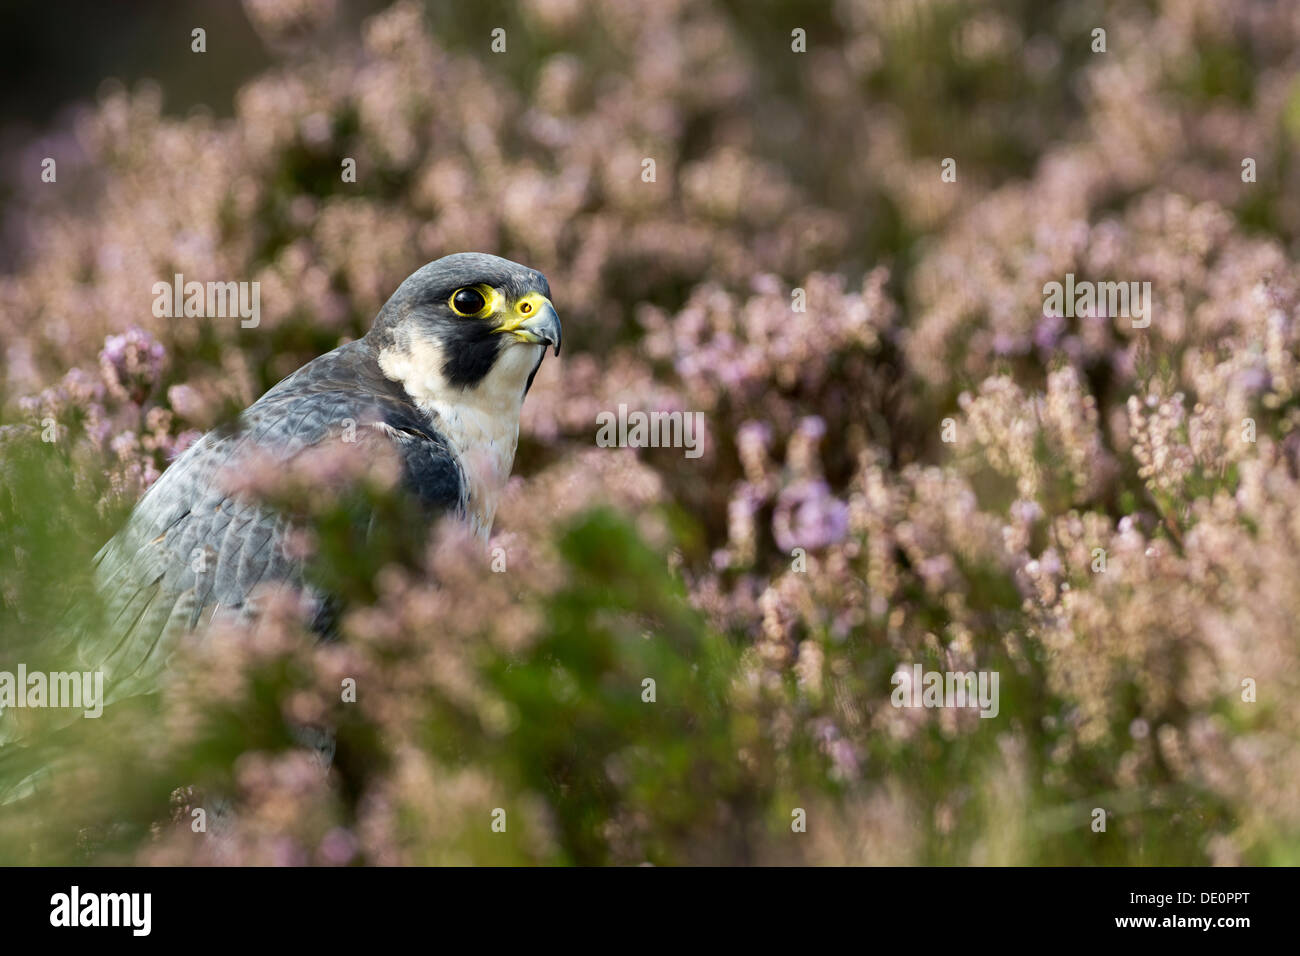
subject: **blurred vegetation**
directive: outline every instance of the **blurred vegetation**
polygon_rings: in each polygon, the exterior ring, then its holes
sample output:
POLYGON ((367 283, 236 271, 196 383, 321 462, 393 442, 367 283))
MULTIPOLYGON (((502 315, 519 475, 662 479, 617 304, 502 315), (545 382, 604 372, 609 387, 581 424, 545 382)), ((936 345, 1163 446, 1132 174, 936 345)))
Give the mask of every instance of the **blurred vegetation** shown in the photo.
POLYGON ((492 251, 546 271, 565 322, 564 361, 547 361, 527 402, 514 488, 493 538, 509 568, 442 528, 430 544, 403 497, 367 481, 319 500, 291 484, 270 504, 303 514, 314 536, 309 579, 337 598, 337 633, 320 642, 292 607, 275 605, 254 628, 222 627, 176 647, 168 685, 88 721, 35 712, 0 716, 0 791, 34 781, 36 793, 0 804, 0 862, 333 864, 478 863, 1294 864, 1300 860, 1299 574, 1300 279, 1293 264, 1299 230, 1300 26, 1278 4, 1194 2, 584 2, 376 4, 250 0, 243 7, 175 3, 128 41, 97 13, 78 18, 72 46, 103 34, 97 57, 43 55, 60 24, 15 20, 40 41, 8 66, 25 74, 71 59, 18 119, 12 89, 1 151, 26 183, 44 155, 60 156, 58 189, 13 189, 3 200, 0 324, 6 347, 0 425, 0 670, 74 667, 77 635, 104 626, 89 572, 93 556, 172 457, 307 360, 364 331, 388 293, 421 262, 462 248, 492 251), (593 412, 622 404, 705 413, 710 447, 698 462, 669 449, 593 450, 593 412), (150 285, 174 274, 262 282, 261 327, 152 317, 150 285), (1041 289, 1065 276, 1152 281, 1159 311, 1145 333, 1115 316, 1053 320, 1041 289), (910 667, 1000 674, 1000 715, 893 708, 891 675, 910 667), (210 59, 194 70, 186 22, 209 22, 210 59), (321 727, 337 740, 328 771, 303 742, 321 727), (509 54, 491 53, 490 31, 508 28, 509 54), (358 160, 357 183, 339 177, 340 156, 358 160), (657 182, 640 182, 642 158, 657 158, 657 182), (790 51, 792 29, 807 30, 808 53, 790 51))

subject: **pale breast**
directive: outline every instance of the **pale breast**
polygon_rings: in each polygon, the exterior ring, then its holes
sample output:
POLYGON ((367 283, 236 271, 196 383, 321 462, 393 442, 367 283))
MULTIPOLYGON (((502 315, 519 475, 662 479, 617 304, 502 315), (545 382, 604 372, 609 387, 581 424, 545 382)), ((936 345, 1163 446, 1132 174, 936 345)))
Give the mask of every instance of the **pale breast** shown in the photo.
POLYGON ((519 427, 517 414, 509 421, 471 406, 446 404, 437 402, 420 402, 421 406, 458 457, 467 485, 467 517, 475 533, 485 538, 490 534, 501 492, 509 478, 517 445, 519 427))
POLYGON ((518 441, 520 412, 527 380, 541 358, 542 346, 513 344, 501 351, 489 373, 474 386, 462 388, 449 385, 442 373, 445 356, 436 342, 412 342, 405 349, 381 352, 380 365, 386 375, 402 384, 433 427, 444 437, 459 461, 468 486, 467 519, 475 533, 486 539, 490 534, 500 495, 510 476, 518 441))

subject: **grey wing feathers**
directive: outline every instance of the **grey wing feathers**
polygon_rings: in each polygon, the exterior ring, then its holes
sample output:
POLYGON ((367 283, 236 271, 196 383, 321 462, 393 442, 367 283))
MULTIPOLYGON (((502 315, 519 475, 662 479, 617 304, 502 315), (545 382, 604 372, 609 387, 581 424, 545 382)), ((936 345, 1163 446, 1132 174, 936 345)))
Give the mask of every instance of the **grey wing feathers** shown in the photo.
POLYGON ((104 670, 106 695, 110 701, 149 691, 181 634, 209 621, 218 610, 241 611, 255 586, 266 581, 300 585, 299 568, 285 555, 284 544, 291 525, 283 516, 252 501, 233 497, 222 490, 218 474, 234 450, 226 447, 232 440, 206 437, 172 465, 140 502, 125 529, 102 549, 96 560, 96 582, 105 599, 103 633, 83 635, 77 649, 83 668, 104 670))
MULTIPOLYGON (((404 463, 406 483, 431 516, 464 510, 465 484, 458 462, 401 388, 384 377, 364 340, 341 347, 307 365, 272 389, 242 415, 237 433, 208 433, 175 461, 142 498, 124 528, 95 555, 95 576, 104 614, 98 627, 60 635, 61 641, 73 641, 81 670, 103 671, 104 704, 157 690, 167 660, 186 634, 202 628, 218 616, 255 617, 254 596, 259 587, 303 588, 303 567, 287 546, 294 527, 289 518, 255 501, 227 492, 223 477, 249 451, 287 462, 304 449, 327 440, 349 419, 393 440, 404 463)), ((40 775, 50 772, 48 751, 18 743, 23 733, 12 721, 0 720, 0 805, 32 791, 40 775)), ((316 594, 324 620, 329 599, 316 594)))
POLYGON ((463 482, 458 464, 436 435, 430 433, 400 388, 382 377, 364 344, 357 341, 315 360, 276 386, 245 412, 234 434, 208 433, 170 466, 140 501, 126 526, 96 557, 96 582, 107 606, 103 633, 81 635, 77 649, 84 668, 104 670, 108 702, 152 690, 165 663, 182 634, 210 622, 214 615, 249 616, 249 597, 260 584, 303 588, 301 564, 285 548, 293 527, 289 518, 255 501, 229 494, 222 475, 249 451, 286 461, 310 446, 331 439, 349 418, 357 428, 380 422, 404 459, 407 482, 433 515, 463 508, 463 482))

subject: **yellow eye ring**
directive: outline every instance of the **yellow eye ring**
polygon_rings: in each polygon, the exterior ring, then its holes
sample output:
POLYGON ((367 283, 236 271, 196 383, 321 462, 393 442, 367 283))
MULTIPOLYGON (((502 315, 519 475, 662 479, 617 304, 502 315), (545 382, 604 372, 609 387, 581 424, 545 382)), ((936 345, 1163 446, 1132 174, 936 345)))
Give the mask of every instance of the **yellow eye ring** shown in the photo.
POLYGON ((519 304, 518 310, 521 314, 526 315, 530 314, 533 310, 532 302, 524 301, 519 304))
POLYGON ((449 306, 455 314, 464 317, 475 317, 480 316, 486 312, 489 305, 487 297, 476 287, 464 287, 453 292, 448 301, 449 306))

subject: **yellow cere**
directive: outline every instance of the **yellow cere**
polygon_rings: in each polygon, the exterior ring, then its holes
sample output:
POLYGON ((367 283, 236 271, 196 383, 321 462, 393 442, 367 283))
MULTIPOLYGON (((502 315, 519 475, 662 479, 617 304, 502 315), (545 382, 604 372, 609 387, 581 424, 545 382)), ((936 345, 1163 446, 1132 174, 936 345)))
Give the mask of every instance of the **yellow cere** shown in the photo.
POLYGON ((541 311, 550 302, 545 296, 537 292, 531 292, 521 297, 515 302, 512 314, 502 322, 496 331, 503 332, 514 331, 541 311))

